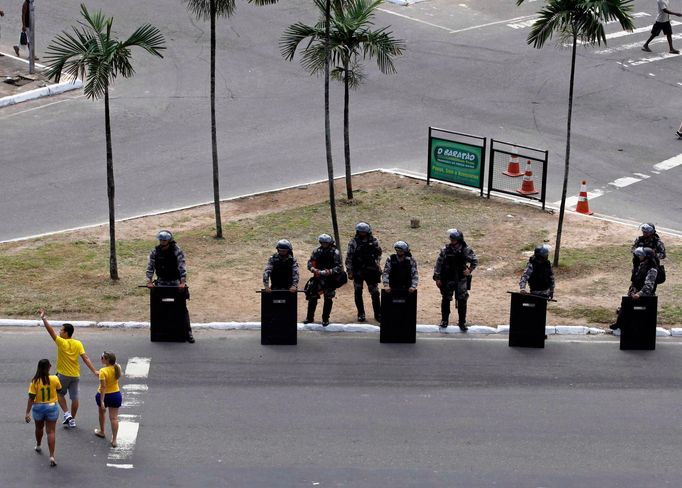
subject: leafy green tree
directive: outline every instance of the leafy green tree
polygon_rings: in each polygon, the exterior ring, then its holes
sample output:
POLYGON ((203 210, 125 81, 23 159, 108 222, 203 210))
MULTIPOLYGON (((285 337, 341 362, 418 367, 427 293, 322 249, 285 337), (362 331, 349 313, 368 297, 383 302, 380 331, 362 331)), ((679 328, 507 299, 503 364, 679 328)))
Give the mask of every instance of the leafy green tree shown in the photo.
MULTIPOLYGON (((571 128, 577 42, 590 46, 606 44, 605 23, 616 20, 624 30, 633 31, 634 25, 630 13, 632 9, 632 0, 546 0, 544 6, 538 13, 539 17, 532 26, 526 43, 540 49, 556 32, 559 46, 570 43, 572 49, 571 54, 571 69, 570 73, 565 161, 561 203, 553 265, 558 267, 568 179, 571 143, 571 128)), ((521 5, 525 0, 517 0, 517 5, 521 5)))
MULTIPOLYGON (((217 145, 217 135, 215 111, 215 87, 216 45, 216 18, 221 17, 230 17, 235 11, 235 0, 184 0, 188 10, 199 20, 210 20, 210 101, 211 123, 212 157, 213 184, 216 227, 216 238, 223 238, 220 203, 219 167, 217 145)), ((275 4, 277 0, 250 0, 249 2, 259 5, 275 4)))
POLYGON ((115 188, 111 136, 109 93, 109 87, 118 75, 128 79, 134 75, 131 47, 139 47, 151 54, 162 58, 161 50, 165 49, 163 36, 157 28, 149 24, 138 27, 126 41, 118 41, 112 34, 113 18, 104 16, 100 10, 91 14, 82 3, 81 12, 83 18, 78 25, 72 27, 73 32, 64 31, 54 39, 47 49, 46 58, 48 67, 47 76, 58 83, 64 71, 75 79, 79 77, 84 80, 84 94, 92 100, 104 98, 107 171, 107 188, 109 211, 110 255, 110 276, 112 280, 118 280, 115 228, 115 188))
MULTIPOLYGON (((280 42, 281 53, 287 60, 292 60, 298 47, 308 38, 309 43, 302 52, 302 63, 305 69, 312 74, 318 73, 325 68, 327 48, 325 38, 327 27, 329 27, 329 46, 330 62, 335 65, 331 78, 344 82, 344 146, 347 196, 349 200, 353 199, 351 172, 349 129, 349 91, 359 86, 364 78, 361 59, 375 58, 380 71, 385 74, 396 72, 393 62, 394 57, 402 54, 405 47, 403 41, 394 38, 388 28, 373 29, 373 19, 375 11, 381 4, 383 0, 331 0, 329 22, 325 21, 326 15, 321 16, 320 22, 313 26, 297 23, 289 27, 285 32, 280 42)), ((327 6, 325 0, 315 0, 316 5, 323 14, 327 6)))

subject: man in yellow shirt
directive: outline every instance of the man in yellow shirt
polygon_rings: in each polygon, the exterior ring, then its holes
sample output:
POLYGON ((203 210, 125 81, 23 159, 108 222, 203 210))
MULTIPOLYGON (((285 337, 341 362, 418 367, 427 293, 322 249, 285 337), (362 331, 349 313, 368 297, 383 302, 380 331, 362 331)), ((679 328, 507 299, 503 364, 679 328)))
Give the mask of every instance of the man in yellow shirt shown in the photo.
POLYGON ((64 323, 58 335, 47 320, 44 310, 40 310, 40 316, 46 329, 54 341, 57 347, 57 376, 62 386, 57 393, 57 398, 60 406, 64 412, 63 417, 63 426, 70 428, 76 428, 75 418, 79 407, 78 390, 80 375, 80 365, 78 361, 79 356, 88 368, 97 378, 100 374, 94 367, 86 353, 81 342, 72 338, 74 328, 72 324, 64 323), (71 401, 71 411, 68 410, 66 396, 67 390, 71 401))

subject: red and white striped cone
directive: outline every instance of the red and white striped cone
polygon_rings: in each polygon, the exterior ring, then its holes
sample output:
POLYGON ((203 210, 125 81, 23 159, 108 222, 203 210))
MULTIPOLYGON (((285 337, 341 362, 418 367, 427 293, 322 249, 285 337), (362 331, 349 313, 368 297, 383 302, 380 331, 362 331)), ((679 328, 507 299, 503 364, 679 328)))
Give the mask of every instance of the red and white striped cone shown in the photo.
POLYGON ((511 177, 515 177, 522 176, 524 173, 520 169, 520 165, 518 155, 518 151, 516 147, 514 147, 510 156, 510 161, 509 159, 507 170, 503 172, 503 174, 511 177))
POLYGON ((584 179, 581 183, 580 191, 576 208, 575 212, 587 215, 592 215, 593 213, 589 208, 589 206, 586 187, 587 183, 584 179))
POLYGON ((516 192, 525 195, 529 195, 538 194, 539 192, 534 188, 533 175, 531 168, 531 164, 530 160, 527 160, 526 168, 521 187, 516 192))

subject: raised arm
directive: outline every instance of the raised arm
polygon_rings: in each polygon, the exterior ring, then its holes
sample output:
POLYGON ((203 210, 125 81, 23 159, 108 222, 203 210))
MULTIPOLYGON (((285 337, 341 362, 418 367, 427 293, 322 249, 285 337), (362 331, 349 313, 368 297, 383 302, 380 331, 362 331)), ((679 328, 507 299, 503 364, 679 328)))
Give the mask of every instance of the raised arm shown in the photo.
POLYGON ((47 320, 45 312, 42 308, 39 313, 45 328, 48 332, 52 338, 52 339, 56 341, 57 334, 56 333, 54 329, 47 320))

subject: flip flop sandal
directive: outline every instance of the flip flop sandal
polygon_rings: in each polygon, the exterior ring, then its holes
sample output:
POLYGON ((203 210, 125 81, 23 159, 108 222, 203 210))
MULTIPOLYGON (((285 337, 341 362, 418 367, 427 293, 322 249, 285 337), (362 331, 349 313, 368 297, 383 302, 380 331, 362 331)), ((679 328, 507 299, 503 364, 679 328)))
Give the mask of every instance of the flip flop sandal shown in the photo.
POLYGON ((94 435, 101 438, 105 438, 105 434, 100 430, 98 429, 94 429, 94 435))

